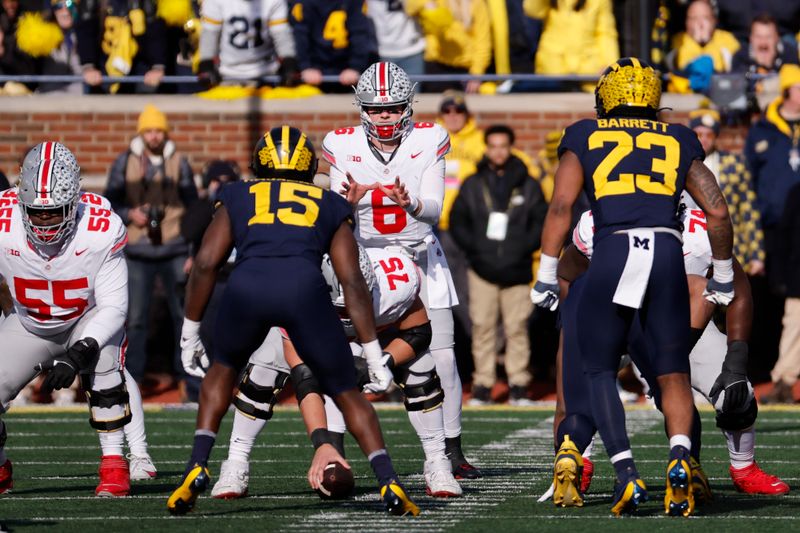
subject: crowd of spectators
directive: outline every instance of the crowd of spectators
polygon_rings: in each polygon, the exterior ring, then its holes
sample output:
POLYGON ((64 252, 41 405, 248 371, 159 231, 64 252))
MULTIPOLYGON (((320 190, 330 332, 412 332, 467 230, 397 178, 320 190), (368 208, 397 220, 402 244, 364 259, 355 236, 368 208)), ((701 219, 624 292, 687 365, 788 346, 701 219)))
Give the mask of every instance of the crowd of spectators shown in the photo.
MULTIPOLYGON (((776 73, 783 64, 798 64, 798 33, 800 29, 800 0, 747 1, 743 0, 644 0, 640 2, 601 0, 251 0, 1 0, 0 11, 0 75, 67 74, 81 75, 84 83, 26 83, 29 90, 106 93, 194 92, 220 84, 263 84, 262 76, 279 75, 278 84, 292 87, 301 83, 316 86, 325 92, 347 92, 367 66, 379 58, 396 62, 410 74, 487 74, 532 73, 552 76, 597 75, 619 56, 646 57, 665 73, 669 91, 711 93, 714 75, 746 74, 749 95, 762 91, 762 76, 776 73), (141 75, 144 81, 137 84, 104 84, 103 76, 141 75), (164 84, 163 75, 197 75, 200 83, 164 84), (649 32, 649 50, 631 44, 625 33, 649 32), (237 5, 247 3, 247 17, 237 5)), ((588 90, 594 85, 555 80, 517 82, 444 81, 424 83, 422 89, 433 93, 455 87, 468 93, 501 91, 588 90)))

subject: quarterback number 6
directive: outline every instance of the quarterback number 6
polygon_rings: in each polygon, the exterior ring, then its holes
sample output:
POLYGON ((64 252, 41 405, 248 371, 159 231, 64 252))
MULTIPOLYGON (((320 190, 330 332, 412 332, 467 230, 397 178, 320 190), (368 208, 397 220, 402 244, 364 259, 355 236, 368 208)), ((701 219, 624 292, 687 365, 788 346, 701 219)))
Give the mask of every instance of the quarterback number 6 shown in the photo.
MULTIPOLYGON (((385 204, 383 199, 387 198, 386 194, 380 189, 374 189, 371 194, 371 201, 373 217, 373 226, 382 234, 391 234, 398 233, 406 227, 407 223, 407 215, 404 209, 398 205, 392 202, 385 204)), ((387 189, 391 189, 394 185, 387 185, 387 189)))

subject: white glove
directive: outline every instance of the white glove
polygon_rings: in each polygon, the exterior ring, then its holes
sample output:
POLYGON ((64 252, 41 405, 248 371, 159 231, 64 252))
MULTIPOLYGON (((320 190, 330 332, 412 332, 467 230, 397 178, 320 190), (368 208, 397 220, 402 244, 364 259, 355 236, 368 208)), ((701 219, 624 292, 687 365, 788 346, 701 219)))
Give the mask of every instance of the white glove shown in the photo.
POLYGON ((724 260, 711 259, 714 266, 713 278, 708 281, 703 294, 706 300, 716 305, 728 306, 734 297, 734 288, 732 259, 724 260))
POLYGON ((537 306, 554 311, 557 309, 559 302, 559 296, 560 290, 556 276, 557 272, 558 258, 542 254, 536 282, 531 290, 530 295, 532 302, 537 306))
POLYGON ((200 326, 200 322, 184 318, 181 334, 180 344, 181 350, 181 359, 184 370, 188 374, 202 379, 206 375, 206 370, 211 364, 199 334, 200 326))
POLYGON ((391 370, 388 365, 391 364, 392 359, 390 354, 382 352, 378 341, 374 340, 363 344, 363 351, 367 364, 370 382, 363 387, 364 392, 378 393, 386 391, 392 383, 393 375, 391 370))

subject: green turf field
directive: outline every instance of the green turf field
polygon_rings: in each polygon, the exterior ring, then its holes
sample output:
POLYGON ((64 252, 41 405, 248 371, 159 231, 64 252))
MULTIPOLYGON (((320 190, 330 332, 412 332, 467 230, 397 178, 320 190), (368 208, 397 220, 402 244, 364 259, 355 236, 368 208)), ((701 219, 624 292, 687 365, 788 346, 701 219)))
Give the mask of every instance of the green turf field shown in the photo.
MULTIPOLYGON (((402 409, 380 410, 380 418, 396 467, 424 513, 418 518, 392 518, 381 513, 370 468, 350 440, 347 446, 356 475, 357 494, 354 500, 338 503, 323 502, 306 486, 305 473, 312 451, 297 411, 280 409, 270 421, 251 463, 250 497, 236 501, 219 501, 203 496, 192 514, 175 519, 166 512, 166 497, 177 482, 190 449, 195 412, 184 410, 149 411, 146 418, 152 457, 160 471, 158 480, 133 483, 131 498, 98 500, 93 494, 99 457, 98 439, 89 429, 84 411, 13 411, 4 417, 8 425, 7 455, 14 462, 14 491, 0 497, 0 518, 14 531, 42 530, 63 531, 382 531, 530 531, 567 530, 571 532, 626 529, 675 531, 701 527, 706 531, 752 530, 771 526, 785 530, 800 528, 800 490, 778 498, 744 496, 735 492, 728 477, 725 441, 715 428, 711 412, 704 412, 703 464, 717 499, 712 505, 699 508, 695 517, 687 520, 663 517, 663 474, 667 450, 659 414, 646 408, 628 411, 628 426, 637 462, 652 496, 636 518, 613 519, 609 514, 612 473, 601 446, 595 446, 596 472, 584 509, 556 509, 551 502, 535 503, 551 482, 552 448, 552 409, 466 409, 464 415, 464 439, 466 454, 486 473, 484 480, 464 481, 465 498, 439 501, 424 496, 421 449, 402 409)), ((790 485, 800 486, 800 463, 796 458, 800 423, 800 410, 761 410, 758 423, 757 460, 767 472, 780 474, 790 485)), ((213 477, 225 455, 232 416, 227 416, 210 466, 213 477)))

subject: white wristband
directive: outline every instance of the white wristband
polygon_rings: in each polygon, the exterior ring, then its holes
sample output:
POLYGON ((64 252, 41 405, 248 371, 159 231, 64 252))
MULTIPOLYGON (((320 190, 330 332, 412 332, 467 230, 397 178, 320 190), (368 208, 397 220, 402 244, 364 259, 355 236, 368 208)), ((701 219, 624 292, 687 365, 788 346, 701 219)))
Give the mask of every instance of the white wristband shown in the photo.
POLYGON ((416 214, 421 206, 421 201, 417 198, 411 195, 410 200, 410 204, 404 208, 406 211, 413 216, 416 214))
POLYGON ((379 342, 376 338, 375 340, 362 344, 364 358, 369 362, 371 361, 375 362, 379 361, 382 357, 382 350, 379 342))
POLYGON ((557 274, 558 258, 543 254, 541 254, 540 263, 537 276, 537 281, 548 284, 557 284, 557 274))
POLYGON ((199 334, 201 322, 192 320, 187 318, 184 318, 181 332, 181 336, 185 338, 190 338, 198 336, 199 334))
POLYGON ((715 280, 721 283, 733 282, 734 276, 732 258, 720 260, 712 258, 713 270, 713 276, 715 280))

